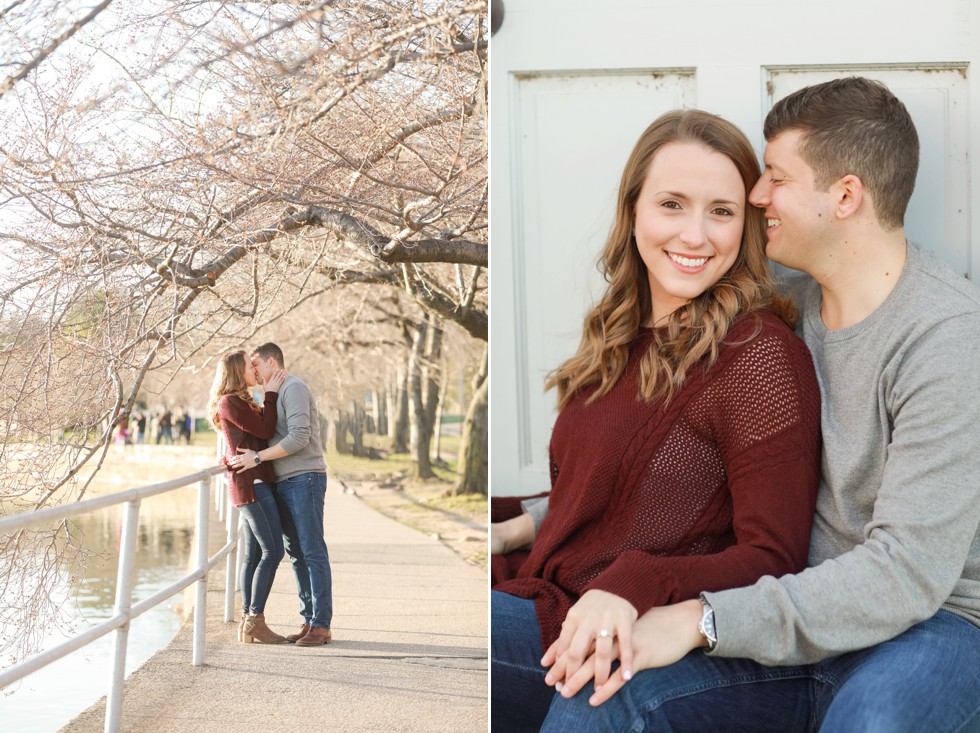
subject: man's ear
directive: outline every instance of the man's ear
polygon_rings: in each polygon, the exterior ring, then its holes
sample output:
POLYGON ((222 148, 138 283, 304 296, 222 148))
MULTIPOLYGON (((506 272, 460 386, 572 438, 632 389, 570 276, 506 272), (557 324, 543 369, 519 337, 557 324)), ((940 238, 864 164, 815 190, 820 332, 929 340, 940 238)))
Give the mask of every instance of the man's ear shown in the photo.
POLYGON ((859 177, 852 174, 848 174, 836 182, 832 187, 832 192, 835 197, 835 212, 840 219, 845 219, 851 217, 861 209, 865 196, 865 191, 863 183, 859 177))

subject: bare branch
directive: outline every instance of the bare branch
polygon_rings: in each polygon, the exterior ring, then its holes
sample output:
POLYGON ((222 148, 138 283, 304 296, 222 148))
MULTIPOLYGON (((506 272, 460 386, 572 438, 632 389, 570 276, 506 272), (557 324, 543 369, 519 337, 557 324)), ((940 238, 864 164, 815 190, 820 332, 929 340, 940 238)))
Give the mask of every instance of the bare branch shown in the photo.
POLYGON ((93 20, 113 2, 113 0, 105 0, 96 6, 85 16, 74 23, 60 35, 39 52, 15 74, 8 76, 0 85, 0 98, 12 89, 17 82, 25 78, 84 26, 93 20))

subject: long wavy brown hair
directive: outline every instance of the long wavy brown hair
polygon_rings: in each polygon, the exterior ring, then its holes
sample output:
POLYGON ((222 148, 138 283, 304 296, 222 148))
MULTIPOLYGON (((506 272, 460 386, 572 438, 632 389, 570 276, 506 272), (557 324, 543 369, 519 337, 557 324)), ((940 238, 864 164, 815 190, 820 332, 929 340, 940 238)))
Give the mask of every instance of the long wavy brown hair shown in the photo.
POLYGON ((222 428, 218 414, 218 407, 221 397, 229 394, 238 396, 256 411, 261 411, 261 407, 253 399, 245 380, 245 360, 249 358, 244 349, 224 354, 218 361, 214 381, 211 388, 208 411, 209 418, 213 426, 218 430, 222 428))
POLYGON ((776 294, 765 254, 765 225, 763 212, 747 203, 748 194, 760 176, 759 163, 749 141, 737 127, 722 118, 700 110, 674 110, 659 117, 641 135, 624 168, 619 189, 615 222, 601 256, 601 268, 608 287, 598 305, 587 315, 578 352, 549 374, 546 388, 557 388, 560 409, 583 388, 597 386, 588 399, 589 403, 610 391, 625 369, 631 344, 636 340, 640 328, 653 311, 647 270, 639 254, 633 233, 635 205, 654 156, 665 145, 673 142, 698 143, 731 159, 743 180, 746 193, 746 209, 739 253, 732 267, 715 285, 672 313, 663 328, 656 328, 650 349, 641 360, 638 394, 646 401, 670 398, 696 364, 708 368, 717 358, 719 348, 735 320, 744 314, 765 307, 770 307, 792 327, 798 315, 792 303, 776 294))

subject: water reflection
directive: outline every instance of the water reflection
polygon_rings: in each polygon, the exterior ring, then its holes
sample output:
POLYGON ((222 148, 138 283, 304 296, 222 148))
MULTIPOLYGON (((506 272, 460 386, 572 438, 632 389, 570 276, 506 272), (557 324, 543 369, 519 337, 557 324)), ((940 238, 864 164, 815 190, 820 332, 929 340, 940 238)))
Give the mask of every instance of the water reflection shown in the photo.
MULTIPOLYGON (((36 672, 0 694, 16 691, 0 699, 0 728, 6 733, 48 733, 57 730, 107 693, 115 634, 111 634, 36 672)), ((184 488, 142 501, 138 534, 134 604, 187 574, 192 552, 194 518, 197 498, 196 488, 184 488)), ((114 603, 119 541, 121 536, 123 507, 115 506, 75 518, 75 534, 87 549, 97 554, 91 555, 84 573, 69 591, 69 601, 61 607, 67 623, 59 625, 82 631, 111 617, 114 603)), ((127 676, 171 640, 179 628, 183 613, 183 596, 182 592, 133 620, 130 628, 126 669, 127 676)), ((44 640, 44 649, 52 648, 68 638, 55 628, 44 640)))

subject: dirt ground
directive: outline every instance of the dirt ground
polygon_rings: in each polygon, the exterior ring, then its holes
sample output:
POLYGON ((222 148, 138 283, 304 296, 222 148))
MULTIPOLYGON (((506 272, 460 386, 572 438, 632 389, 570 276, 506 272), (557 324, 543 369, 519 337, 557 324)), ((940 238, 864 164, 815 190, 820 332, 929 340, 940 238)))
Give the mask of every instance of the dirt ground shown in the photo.
POLYGON ((471 564, 486 568, 488 555, 488 523, 487 504, 472 497, 445 497, 446 487, 445 483, 429 484, 407 480, 371 481, 345 479, 341 490, 352 491, 372 508, 399 522, 422 532, 443 543, 471 564))

